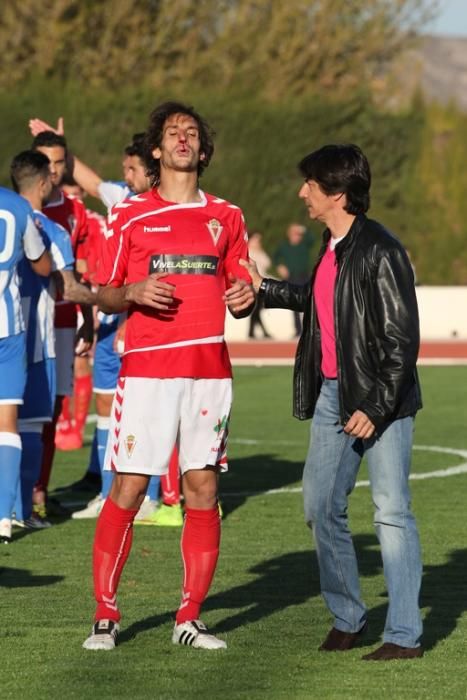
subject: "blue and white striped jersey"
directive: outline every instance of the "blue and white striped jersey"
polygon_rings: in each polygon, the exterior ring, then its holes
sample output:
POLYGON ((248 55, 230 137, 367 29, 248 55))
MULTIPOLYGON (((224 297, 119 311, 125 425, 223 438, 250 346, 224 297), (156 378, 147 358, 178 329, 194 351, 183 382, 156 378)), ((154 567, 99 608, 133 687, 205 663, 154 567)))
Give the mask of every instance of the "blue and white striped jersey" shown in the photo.
MULTIPOLYGON (((98 193, 101 200, 108 210, 109 211, 114 205, 134 196, 135 193, 131 190, 125 182, 102 181, 98 187, 98 193)), ((110 325, 114 324, 116 329, 118 324, 119 314, 107 314, 99 310, 97 317, 100 323, 104 325, 110 325)))
MULTIPOLYGON (((27 361, 29 365, 55 356, 55 333, 54 329, 55 299, 54 283, 52 279, 39 276, 33 270, 28 261, 23 258, 18 267, 18 273, 20 280, 21 301, 26 331, 27 361)), ((50 219, 41 212, 34 210, 33 219, 52 258, 54 271, 73 270, 74 260, 71 238, 68 232, 61 226, 50 219)))
POLYGON ((17 266, 24 255, 31 261, 39 259, 45 250, 45 246, 41 236, 33 222, 33 214, 31 206, 23 197, 8 189, 0 187, 0 338, 16 335, 24 330, 24 322, 21 308, 17 266))

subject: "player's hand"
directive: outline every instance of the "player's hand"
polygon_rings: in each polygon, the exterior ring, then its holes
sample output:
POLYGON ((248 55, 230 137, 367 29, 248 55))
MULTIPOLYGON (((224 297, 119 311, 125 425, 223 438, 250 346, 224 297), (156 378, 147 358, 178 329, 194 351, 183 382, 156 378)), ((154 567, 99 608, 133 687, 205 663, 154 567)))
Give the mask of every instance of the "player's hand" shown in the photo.
POLYGON ((354 437, 365 439, 372 437, 375 431, 375 426, 364 412, 356 410, 344 427, 344 432, 354 437))
POLYGON ((30 119, 29 126, 31 133, 34 137, 41 133, 45 131, 51 131, 58 135, 64 135, 64 122, 63 117, 59 117, 57 123, 57 127, 55 128, 46 122, 38 118, 30 119))
POLYGON ((223 297, 225 303, 231 312, 235 315, 252 307, 255 301, 255 293, 251 284, 249 284, 246 280, 229 275, 231 286, 226 291, 223 297))
POLYGON ((285 281, 289 279, 290 275, 290 273, 288 269, 285 265, 281 264, 279 264, 276 269, 280 279, 285 280, 285 281))
POLYGON ((139 305, 144 305, 161 310, 169 310, 172 306, 174 302, 174 296, 175 286, 162 280, 168 273, 152 273, 149 277, 142 281, 128 285, 125 297, 125 302, 135 303, 139 305))
POLYGON ((263 277, 259 274, 256 263, 251 257, 249 261, 242 259, 239 260, 239 264, 247 270, 250 275, 252 279, 254 290, 258 293, 263 277))
POLYGON ((118 353, 116 354, 122 355, 124 351, 125 344, 125 340, 126 326, 127 322, 125 319, 118 327, 116 331, 113 347, 114 351, 118 353))

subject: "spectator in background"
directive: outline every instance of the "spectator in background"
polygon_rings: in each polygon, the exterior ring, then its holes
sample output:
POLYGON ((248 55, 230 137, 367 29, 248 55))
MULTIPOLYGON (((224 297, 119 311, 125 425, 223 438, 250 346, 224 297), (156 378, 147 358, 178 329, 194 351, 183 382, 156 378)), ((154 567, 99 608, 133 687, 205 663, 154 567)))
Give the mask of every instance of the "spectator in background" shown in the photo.
MULTIPOLYGON (((249 242, 248 244, 250 257, 254 260, 258 269, 260 275, 264 277, 266 276, 271 264, 271 259, 262 246, 262 234, 259 232, 253 232, 249 237, 249 242)), ((264 338, 271 338, 264 325, 261 316, 261 312, 263 308, 263 302, 258 298, 255 307, 250 317, 249 330, 248 338, 255 338, 255 327, 259 326, 263 334, 264 338)))
MULTIPOLYGON (((311 268, 310 257, 310 253, 314 240, 313 234, 302 225, 297 223, 291 223, 288 227, 286 232, 287 240, 280 244, 273 255, 273 261, 280 279, 285 280, 292 284, 305 284, 309 279, 311 268)), ((302 329, 301 314, 295 310, 294 315, 295 336, 299 337, 302 329)))

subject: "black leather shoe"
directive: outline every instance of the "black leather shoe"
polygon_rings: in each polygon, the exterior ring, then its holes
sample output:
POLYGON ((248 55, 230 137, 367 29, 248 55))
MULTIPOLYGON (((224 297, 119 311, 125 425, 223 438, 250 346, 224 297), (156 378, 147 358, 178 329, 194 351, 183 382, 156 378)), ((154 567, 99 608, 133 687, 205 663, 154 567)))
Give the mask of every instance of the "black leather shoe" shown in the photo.
POLYGON ((336 651, 347 651, 352 649, 358 643, 368 630, 368 622, 365 622, 361 629, 355 633, 349 633, 340 631, 333 627, 328 634, 326 638, 319 648, 319 651, 325 651, 329 652, 336 651))

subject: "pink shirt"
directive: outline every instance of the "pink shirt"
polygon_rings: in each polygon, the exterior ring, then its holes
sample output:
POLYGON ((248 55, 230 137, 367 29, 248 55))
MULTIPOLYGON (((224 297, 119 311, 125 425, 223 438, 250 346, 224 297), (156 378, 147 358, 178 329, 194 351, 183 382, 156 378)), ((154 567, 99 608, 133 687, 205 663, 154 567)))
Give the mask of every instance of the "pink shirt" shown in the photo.
POLYGON ((336 263, 335 251, 328 247, 321 261, 316 274, 313 291, 314 298, 321 335, 321 347, 322 355, 321 370, 325 378, 337 378, 337 365, 334 308, 334 293, 337 274, 338 269, 336 263))

